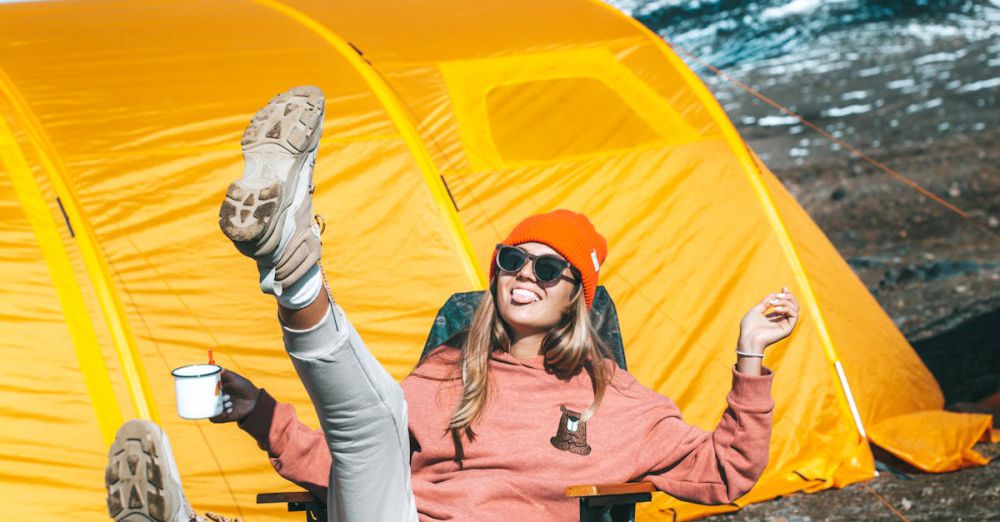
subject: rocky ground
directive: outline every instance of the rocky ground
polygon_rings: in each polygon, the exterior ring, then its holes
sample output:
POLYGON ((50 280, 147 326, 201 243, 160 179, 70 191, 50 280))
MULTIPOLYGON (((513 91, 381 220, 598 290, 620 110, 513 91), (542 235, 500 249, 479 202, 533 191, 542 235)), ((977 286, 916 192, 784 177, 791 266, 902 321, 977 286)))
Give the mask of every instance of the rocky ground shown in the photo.
MULTIPOLYGON (((953 473, 935 474, 880 472, 880 476, 870 481, 854 484, 839 490, 827 490, 812 494, 798 494, 748 506, 736 513, 714 517, 720 520, 750 522, 806 522, 824 520, 844 520, 977 521, 1000 520, 1000 460, 994 460, 988 466, 968 469, 953 473)), ((982 444, 976 448, 983 453, 995 457, 1000 456, 1000 444, 982 444)))
MULTIPOLYGON (((819 37, 810 50, 728 68, 728 72, 912 180, 969 215, 962 217, 849 152, 839 145, 703 69, 694 67, 720 100, 741 133, 830 238, 937 377, 949 403, 976 402, 1000 391, 1000 144, 1000 57, 997 38, 944 25, 915 27, 897 24, 866 32, 836 32, 819 37)), ((897 519, 924 520, 1000 520, 1000 461, 987 466, 939 475, 922 474, 893 462, 905 472, 900 476, 884 472, 877 479, 838 490, 792 496, 752 506, 722 518, 776 521, 897 519), (875 493, 880 494, 900 515, 895 514, 875 493)), ((980 444, 981 452, 1000 457, 1000 445, 980 444)))

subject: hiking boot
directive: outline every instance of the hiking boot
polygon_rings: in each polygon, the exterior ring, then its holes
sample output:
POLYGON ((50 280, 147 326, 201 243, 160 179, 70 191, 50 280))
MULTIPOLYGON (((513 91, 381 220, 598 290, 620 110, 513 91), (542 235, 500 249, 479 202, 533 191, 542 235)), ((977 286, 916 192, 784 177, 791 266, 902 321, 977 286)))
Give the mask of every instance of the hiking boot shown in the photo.
POLYGON ((108 513, 117 522, 126 521, 187 522, 192 519, 194 513, 183 494, 177 469, 167 437, 160 427, 149 421, 136 419, 126 423, 117 431, 115 440, 109 451, 109 460, 105 473, 108 513))
POLYGON ((241 140, 245 163, 243 176, 230 184, 219 212, 219 223, 222 230, 233 242, 239 251, 256 260, 261 277, 261 288, 265 293, 279 295, 307 272, 320 258, 319 228, 313 221, 311 194, 313 190, 312 175, 324 114, 324 95, 318 87, 300 86, 276 96, 254 115, 241 140))

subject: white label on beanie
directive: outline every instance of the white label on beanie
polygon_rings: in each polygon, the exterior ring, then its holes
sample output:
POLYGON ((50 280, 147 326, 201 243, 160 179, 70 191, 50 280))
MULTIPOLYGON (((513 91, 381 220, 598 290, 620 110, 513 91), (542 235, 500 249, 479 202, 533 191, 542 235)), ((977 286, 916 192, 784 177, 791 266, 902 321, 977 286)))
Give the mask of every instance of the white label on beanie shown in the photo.
POLYGON ((599 268, 600 268, 596 250, 595 248, 591 253, 591 257, 595 270, 595 272, 599 272, 599 268))

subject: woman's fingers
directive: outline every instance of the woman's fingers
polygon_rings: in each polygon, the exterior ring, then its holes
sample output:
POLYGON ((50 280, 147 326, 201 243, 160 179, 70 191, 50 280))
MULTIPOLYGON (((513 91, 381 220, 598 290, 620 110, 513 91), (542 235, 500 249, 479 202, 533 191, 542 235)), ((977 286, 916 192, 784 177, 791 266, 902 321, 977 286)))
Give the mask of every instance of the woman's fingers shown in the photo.
POLYGON ((799 313, 799 304, 787 287, 782 287, 781 291, 767 294, 764 298, 751 309, 751 312, 759 314, 773 323, 797 317, 799 313))
POLYGON ((761 301, 754 306, 754 310, 762 313, 774 305, 771 303, 776 300, 779 294, 775 293, 770 293, 765 296, 761 301))
POLYGON ((782 301, 783 304, 786 303, 797 309, 799 305, 797 301, 794 296, 790 293, 778 294, 778 299, 782 301))
POLYGON ((766 295, 744 318, 741 322, 741 336, 745 335, 750 339, 768 346, 787 337, 795 327, 799 313, 799 304, 788 288, 782 287, 781 291, 766 295), (766 321, 761 321, 762 317, 766 321))
POLYGON ((788 313, 797 314, 799 310, 798 303, 791 299, 776 299, 771 301, 773 308, 777 311, 783 313, 788 313))
POLYGON ((786 312, 798 313, 799 309, 799 305, 794 299, 788 298, 779 298, 771 300, 771 304, 772 308, 777 311, 786 312))
POLYGON ((782 287, 782 292, 776 294, 772 294, 765 298, 768 312, 765 316, 773 323, 779 323, 784 321, 788 321, 793 324, 799 312, 799 306, 797 301, 787 288, 782 287))
POLYGON ((768 294, 760 304, 764 306, 764 310, 773 309, 781 309, 782 311, 786 311, 790 310, 797 313, 799 308, 797 302, 789 292, 781 292, 783 293, 768 294))

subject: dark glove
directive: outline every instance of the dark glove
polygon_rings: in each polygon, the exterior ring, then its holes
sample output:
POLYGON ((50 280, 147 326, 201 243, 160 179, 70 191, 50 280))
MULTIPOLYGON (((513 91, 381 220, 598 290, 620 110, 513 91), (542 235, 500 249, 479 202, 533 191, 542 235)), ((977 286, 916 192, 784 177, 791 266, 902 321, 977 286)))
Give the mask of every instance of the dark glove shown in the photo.
POLYGON ((221 374, 221 381, 224 407, 221 414, 208 420, 214 423, 224 423, 244 420, 254 409, 261 390, 248 380, 240 375, 224 368, 221 374))

